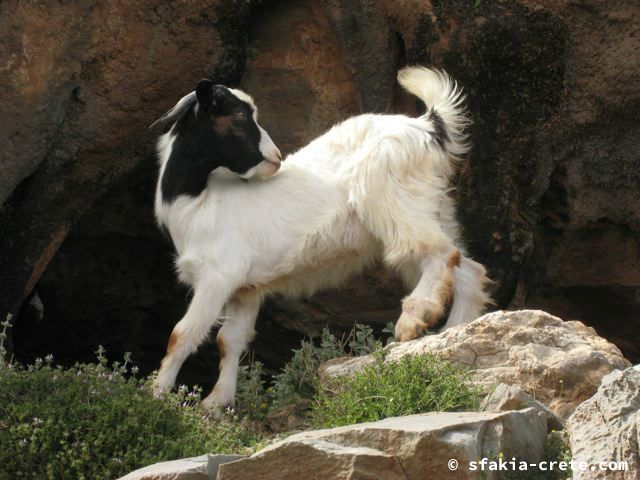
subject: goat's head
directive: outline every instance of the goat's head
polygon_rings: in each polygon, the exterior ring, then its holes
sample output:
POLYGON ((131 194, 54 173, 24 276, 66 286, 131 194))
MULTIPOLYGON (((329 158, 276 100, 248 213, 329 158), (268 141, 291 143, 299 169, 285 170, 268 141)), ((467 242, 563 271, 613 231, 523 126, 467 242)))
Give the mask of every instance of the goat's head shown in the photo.
POLYGON ((215 85, 209 80, 204 79, 197 83, 196 91, 184 97, 166 114, 151 126, 175 123, 173 132, 203 156, 215 157, 216 167, 224 167, 245 179, 253 177, 268 177, 274 175, 280 167, 282 158, 280 152, 268 134, 257 122, 258 111, 252 98, 241 90, 231 89, 221 85, 215 85))

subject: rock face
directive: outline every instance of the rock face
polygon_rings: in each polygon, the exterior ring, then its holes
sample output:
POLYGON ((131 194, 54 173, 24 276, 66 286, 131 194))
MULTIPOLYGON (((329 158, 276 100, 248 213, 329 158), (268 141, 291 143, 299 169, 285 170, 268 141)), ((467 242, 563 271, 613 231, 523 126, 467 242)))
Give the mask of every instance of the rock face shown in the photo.
POLYGON ((527 408, 533 408, 546 417, 548 432, 563 430, 564 426, 562 420, 560 419, 543 404, 535 400, 528 394, 518 386, 514 385, 499 384, 483 400, 480 406, 480 411, 490 411, 488 412, 502 411, 521 410, 527 408))
MULTIPOLYGON (((110 198, 99 212, 93 209, 95 201, 114 188, 130 189, 140 177, 140 168, 149 172, 142 177, 153 182, 152 136, 146 133, 151 121, 173 105, 181 92, 190 91, 199 77, 212 76, 217 82, 236 82, 244 65, 244 30, 250 5, 227 1, 203 0, 186 5, 152 0, 139 9, 135 5, 84 1, 55 5, 7 1, 0 6, 0 56, 3 60, 0 78, 0 103, 3 113, 0 131, 2 178, 0 182, 0 317, 4 319, 7 311, 15 312, 32 290, 82 215, 92 212, 105 221, 98 242, 108 246, 111 255, 129 249, 121 240, 135 238, 138 244, 145 244, 145 228, 121 229, 117 216, 128 224, 147 223, 151 205, 134 204, 129 216, 110 198)), ((81 283, 57 291, 92 291, 99 288, 100 271, 115 269, 109 254, 94 243, 88 248, 106 255, 92 264, 100 267, 84 270, 81 283)), ((130 287, 147 280, 145 274, 127 279, 130 287)), ((100 310, 125 298, 119 288, 116 300, 105 300, 100 310)), ((135 266, 133 250, 119 256, 135 266)), ((146 269, 152 268, 158 258, 147 257, 146 269)), ((69 263, 65 275, 73 271, 81 265, 69 263)), ((91 301, 82 316, 91 315, 91 301)), ((65 349, 74 351, 72 340, 65 349)), ((138 309, 129 303, 128 312, 138 309)), ((54 343, 62 337, 52 335, 54 343)), ((162 244, 154 236, 156 246, 162 244)))
MULTIPOLYGON (((429 335, 417 340, 387 347, 386 362, 393 362, 405 355, 431 353, 439 356, 455 364, 469 368, 473 379, 484 386, 488 392, 497 384, 517 385, 560 417, 566 417, 573 412, 578 405, 595 393, 603 377, 614 370, 629 367, 629 363, 615 346, 597 335, 593 329, 575 321, 565 322, 542 311, 523 310, 525 311, 490 313, 467 325, 452 328, 438 335, 429 335)), ((340 363, 334 363, 321 368, 321 376, 327 377, 352 373, 371 361, 371 357, 359 357, 340 363)))
POLYGON ((383 478, 391 480, 405 480, 401 466, 394 456, 372 448, 353 446, 344 446, 321 440, 301 440, 288 442, 272 450, 268 449, 252 457, 251 463, 228 468, 219 473, 218 479, 288 479, 329 478, 339 480, 352 480, 368 478, 383 478))
POLYGON ((157 463, 132 472, 118 480, 215 480, 217 476, 218 470, 220 465, 245 458, 237 455, 209 454, 196 457, 157 463))
MULTIPOLYGON (((1 165, 0 209, 0 320, 9 311, 17 313, 16 354, 22 361, 51 352, 64 362, 92 359, 98 341, 116 356, 129 349, 146 372, 158 366, 170 328, 185 310, 186 292, 177 286, 170 263, 172 252, 155 228, 151 212, 156 169, 153 153, 154 136, 146 128, 202 77, 250 90, 260 104, 261 122, 286 154, 337 122, 361 111, 417 112, 415 100, 400 93, 392 77, 399 66, 418 63, 444 68, 456 77, 467 93, 474 148, 455 181, 465 239, 472 255, 487 265, 496 284, 495 298, 499 306, 544 308, 567 319, 580 319, 617 344, 630 359, 640 360, 640 300, 640 240, 639 142, 640 67, 637 62, 640 6, 636 0, 561 2, 549 0, 519 0, 501 3, 454 0, 444 2, 319 0, 287 2, 196 0, 186 3, 152 0, 141 5, 84 0, 51 6, 8 0, 0 4, 0 107, 7 121, 0 122, 1 165), (36 288, 46 311, 41 322, 18 309, 36 288)), ((264 307, 258 326, 257 357, 272 369, 282 363, 303 334, 316 334, 326 322, 343 331, 359 320, 381 325, 397 319, 403 288, 395 277, 374 270, 339 291, 300 301, 273 300, 264 307)), ((213 382, 215 362, 199 359, 194 369, 213 382)))
POLYGON ((218 474, 218 469, 220 465, 245 458, 240 455, 202 455, 199 457, 187 458, 165 462, 156 463, 130 473, 118 480, 214 480, 218 474))
POLYGON ((497 413, 476 412, 454 413, 434 413, 386 419, 381 421, 297 434, 274 444, 246 459, 221 466, 217 480, 254 479, 266 480, 324 478, 358 480, 381 478, 392 480, 434 478, 458 479, 477 478, 477 472, 469 470, 469 462, 484 457, 497 459, 500 452, 507 458, 515 457, 532 462, 538 461, 542 455, 547 429, 545 418, 534 409, 497 413), (452 458, 457 461, 457 469, 451 469, 448 463, 452 458))
POLYGON ((617 370, 604 377, 601 385, 595 395, 580 405, 569 419, 567 423, 573 460, 577 462, 584 462, 589 465, 597 465, 601 462, 627 462, 627 471, 595 470, 575 471, 573 478, 577 480, 598 479, 612 479, 627 480, 640 478, 640 366, 621 371, 617 370))

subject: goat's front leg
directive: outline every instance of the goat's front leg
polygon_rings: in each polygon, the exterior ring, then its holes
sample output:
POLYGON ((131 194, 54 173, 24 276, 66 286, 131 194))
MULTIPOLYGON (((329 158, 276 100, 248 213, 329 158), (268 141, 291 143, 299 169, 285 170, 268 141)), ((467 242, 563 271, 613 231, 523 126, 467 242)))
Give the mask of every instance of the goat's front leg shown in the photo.
POLYGON ((225 321, 217 336, 220 356, 220 371, 218 380, 212 391, 202 402, 203 407, 219 413, 224 409, 234 405, 237 381, 238 369, 240 358, 255 334, 254 329, 261 302, 259 294, 245 294, 230 301, 225 308, 225 321))
POLYGON ((407 341, 416 338, 425 330, 435 325, 444 314, 447 303, 452 299, 454 291, 454 280, 453 269, 460 264, 461 253, 456 249, 451 249, 445 252, 439 252, 424 257, 420 262, 419 267, 421 274, 419 282, 410 295, 403 300, 402 307, 402 313, 395 327, 395 338, 400 341, 407 341))
POLYGON ((211 328, 215 323, 223 307, 233 290, 231 281, 217 275, 203 274, 195 286, 192 300, 184 317, 177 323, 172 332, 169 340, 166 354, 161 363, 157 378, 154 383, 154 394, 158 395, 169 390, 173 387, 180 368, 189 355, 196 351, 199 346, 207 337, 211 328))

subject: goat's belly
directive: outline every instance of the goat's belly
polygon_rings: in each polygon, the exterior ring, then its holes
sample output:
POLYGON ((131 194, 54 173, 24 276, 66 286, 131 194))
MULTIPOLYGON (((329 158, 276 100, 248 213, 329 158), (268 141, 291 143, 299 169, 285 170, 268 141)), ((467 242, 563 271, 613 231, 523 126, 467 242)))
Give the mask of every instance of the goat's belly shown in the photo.
POLYGON ((332 227, 307 237, 282 262, 254 270, 248 277, 247 288, 256 289, 265 294, 276 293, 291 297, 308 296, 319 290, 339 286, 352 275, 357 273, 380 257, 380 246, 376 239, 367 231, 354 214, 350 214, 345 218, 336 219, 332 227))
POLYGON ((341 285, 350 277, 360 272, 367 266, 373 263, 378 256, 375 251, 349 250, 334 252, 331 256, 298 266, 298 268, 276 277, 271 278, 262 282, 249 283, 240 289, 240 293, 251 290, 258 291, 264 294, 280 294, 284 296, 296 298, 302 296, 309 296, 320 290, 337 287, 341 285))

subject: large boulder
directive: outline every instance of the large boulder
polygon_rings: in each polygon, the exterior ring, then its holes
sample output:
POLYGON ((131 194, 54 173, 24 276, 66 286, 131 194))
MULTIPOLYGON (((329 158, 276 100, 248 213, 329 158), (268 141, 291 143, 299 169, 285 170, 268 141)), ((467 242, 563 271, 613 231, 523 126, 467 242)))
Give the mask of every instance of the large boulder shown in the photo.
POLYGON ((574 462, 584 462, 590 468, 574 470, 574 480, 601 479, 623 480, 640 479, 640 365, 622 371, 617 370, 604 377, 596 394, 580 405, 568 420, 567 427, 570 437, 570 445, 574 462), (610 462, 619 464, 625 461, 627 469, 611 468, 610 462), (607 469, 600 469, 599 464, 606 463, 607 469), (594 470, 590 466, 598 466, 594 470))
MULTIPOLYGON (((497 384, 517 385, 561 417, 567 417, 581 403, 595 393, 604 376, 614 370, 631 366, 617 347, 596 334, 595 330, 577 321, 566 322, 545 312, 532 310, 510 312, 498 311, 486 315, 469 324, 452 328, 436 335, 428 335, 417 340, 388 346, 385 362, 396 361, 403 356, 429 353, 437 355, 452 363, 469 369, 473 380, 483 386, 488 393, 497 384)), ((373 361, 371 355, 323 365, 320 370, 321 378, 325 379, 354 372, 373 361)))
POLYGON ((448 479, 477 479, 477 472, 469 470, 469 462, 484 458, 497 460, 501 454, 508 459, 514 457, 530 462, 540 461, 547 432, 546 419, 532 408, 527 410, 496 413, 478 412, 446 413, 432 413, 385 419, 380 421, 296 434, 272 445, 246 459, 223 465, 219 469, 218 480, 243 480, 247 479, 278 480, 285 478, 291 480, 315 478, 360 480, 376 478, 397 479, 447 478, 448 479))
POLYGON ((120 478, 119 480, 214 480, 217 475, 219 466, 223 464, 235 461, 245 457, 237 455, 213 454, 207 454, 201 456, 157 463, 134 471, 120 478))
POLYGON ((498 412, 501 411, 522 410, 526 408, 534 408, 546 418, 549 433, 563 429, 564 425, 561 419, 559 418, 544 405, 540 402, 536 400, 516 385, 508 385, 501 383, 492 390, 483 400, 480 406, 480 411, 498 412))

